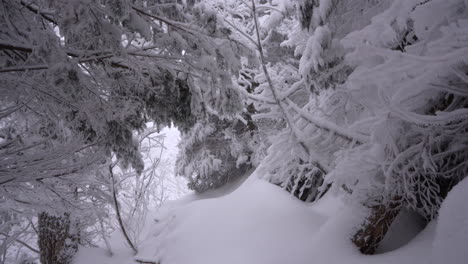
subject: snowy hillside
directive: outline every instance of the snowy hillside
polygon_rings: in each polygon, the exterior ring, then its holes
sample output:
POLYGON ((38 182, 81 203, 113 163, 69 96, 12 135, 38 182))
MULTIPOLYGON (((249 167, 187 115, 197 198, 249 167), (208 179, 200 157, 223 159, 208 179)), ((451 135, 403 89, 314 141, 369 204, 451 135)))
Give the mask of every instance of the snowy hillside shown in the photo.
POLYGON ((245 182, 234 192, 222 197, 188 201, 184 198, 169 210, 161 209, 166 213, 154 216, 155 222, 150 223, 142 247, 142 252, 134 257, 129 250, 127 254, 121 252, 112 257, 106 256, 103 251, 92 249, 84 249, 78 254, 75 264, 99 263, 136 263, 140 262, 176 264, 190 263, 199 264, 234 263, 255 264, 271 264, 292 263, 299 264, 316 263, 339 264, 345 263, 356 264, 368 263, 379 264, 436 264, 440 263, 463 264, 468 258, 466 247, 468 212, 465 202, 467 198, 468 180, 463 181, 451 192, 442 206, 440 217, 422 230, 409 230, 404 218, 395 224, 400 227, 392 231, 398 237, 386 247, 380 248, 381 253, 371 256, 364 256, 355 248, 351 241, 351 236, 363 213, 346 206, 344 201, 330 194, 317 203, 307 205, 286 193, 282 189, 263 181, 252 178, 245 182), (408 238, 404 232, 418 232, 415 237, 408 238))

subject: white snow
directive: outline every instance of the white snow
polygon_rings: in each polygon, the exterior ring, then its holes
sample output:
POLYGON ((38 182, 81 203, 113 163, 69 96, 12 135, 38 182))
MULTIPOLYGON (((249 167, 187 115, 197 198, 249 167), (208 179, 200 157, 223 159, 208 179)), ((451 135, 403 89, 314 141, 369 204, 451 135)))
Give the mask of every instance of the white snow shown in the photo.
POLYGON ((161 259, 161 263, 205 263, 246 263, 308 263, 310 259, 308 242, 317 231, 317 227, 321 225, 325 218, 319 214, 310 210, 307 206, 289 195, 280 188, 263 181, 254 179, 249 179, 238 189, 232 193, 220 198, 199 200, 188 204, 178 209, 173 218, 173 223, 169 224, 170 231, 152 238, 145 244, 152 249, 145 248, 145 252, 152 252, 154 256, 138 256, 142 259, 161 259), (151 242, 158 239, 162 241, 156 248, 151 242))
MULTIPOLYGON (((74 264, 105 263, 133 263, 132 258, 164 264, 275 264, 294 263, 360 264, 364 263, 381 264, 463 264, 468 258, 466 239, 468 235, 468 209, 465 202, 468 197, 468 180, 463 181, 450 192, 441 209, 439 219, 431 222, 423 229, 421 223, 410 221, 416 217, 409 212, 404 211, 392 225, 388 234, 375 255, 370 256, 362 255, 352 243, 350 239, 367 214, 367 210, 345 203, 343 199, 330 192, 316 203, 310 204, 301 202, 280 188, 258 178, 255 173, 245 181, 240 180, 221 191, 216 191, 203 196, 193 194, 169 204, 160 212, 153 214, 155 219, 147 228, 147 236, 140 248, 140 253, 135 257, 131 255, 131 251, 122 244, 112 246, 117 254, 112 257, 106 256, 105 251, 101 249, 81 249, 74 264)), ((115 236, 111 241, 124 241, 115 236)))
POLYGON ((120 231, 114 232, 109 240, 113 253, 111 256, 109 253, 104 247, 100 248, 80 247, 74 259, 73 264, 132 264, 136 263, 132 251, 129 247, 125 245, 125 240, 120 231))
POLYGON ((467 241, 468 235, 468 179, 465 179, 452 189, 445 200, 442 204, 436 230, 435 237, 433 243, 433 249, 431 259, 432 260, 431 264, 436 264, 440 263, 449 264, 460 264, 468 262, 468 245, 467 241))
POLYGON ((381 242, 379 246, 376 251, 378 253, 383 253, 398 249, 399 248, 404 245, 418 234, 424 227, 424 220, 414 212, 406 210, 402 210, 396 218, 390 227, 388 233, 381 242), (414 220, 417 219, 417 221, 414 220))

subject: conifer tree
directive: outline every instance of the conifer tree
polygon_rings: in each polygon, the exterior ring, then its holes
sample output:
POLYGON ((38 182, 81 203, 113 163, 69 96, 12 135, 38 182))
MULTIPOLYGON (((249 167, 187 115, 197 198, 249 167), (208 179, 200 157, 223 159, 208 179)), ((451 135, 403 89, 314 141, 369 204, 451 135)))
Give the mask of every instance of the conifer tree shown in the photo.
MULTIPOLYGON (((132 168, 137 174, 145 170, 136 135, 144 130, 147 122, 153 121, 158 127, 174 125, 187 132, 198 119, 206 118, 208 114, 224 118, 236 116, 242 108, 241 94, 232 80, 241 67, 239 54, 242 54, 242 45, 229 37, 230 32, 217 25, 215 14, 203 6, 192 3, 151 1, 91 1, 87 0, 71 1, 38 1, 8 0, 0 5, 1 13, 5 15, 0 18, 0 101, 2 106, 0 111, 0 195, 13 204, 22 203, 37 209, 45 229, 50 223, 65 228, 75 220, 68 216, 69 208, 89 199, 108 199, 99 189, 109 187, 109 179, 102 172, 114 154, 124 168, 132 168), (47 204, 54 203, 59 207, 65 205, 59 212, 48 212, 47 204), (37 200, 33 199, 32 194, 40 194, 37 200), (79 197, 75 197, 72 190, 77 190, 79 197)), ((52 257, 59 252, 44 253, 52 257)), ((46 245, 40 249, 53 249, 46 245)))

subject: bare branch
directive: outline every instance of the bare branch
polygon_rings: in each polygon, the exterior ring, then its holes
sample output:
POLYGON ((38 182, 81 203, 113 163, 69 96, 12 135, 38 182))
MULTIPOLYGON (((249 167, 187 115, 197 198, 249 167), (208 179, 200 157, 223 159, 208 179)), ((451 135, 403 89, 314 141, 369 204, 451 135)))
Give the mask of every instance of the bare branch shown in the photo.
POLYGON ((135 254, 139 253, 138 252, 137 248, 135 246, 129 237, 129 236, 124 225, 124 223, 121 215, 118 201, 115 186, 115 182, 112 165, 110 165, 109 168, 109 172, 111 177, 112 183, 112 192, 117 218, 119 224, 122 232, 127 242, 135 254))
POLYGON ((20 3, 29 10, 40 15, 46 20, 54 24, 57 24, 54 19, 49 15, 51 15, 50 12, 47 12, 39 9, 39 7, 32 2, 30 3, 26 3, 26 1, 22 0, 21 1, 20 3))
POLYGON ((19 44, 13 44, 4 42, 0 42, 0 50, 13 50, 27 52, 29 53, 32 52, 32 48, 28 46, 23 46, 19 44))
POLYGON ((223 18, 224 21, 230 26, 238 32, 245 37, 257 47, 257 49, 259 48, 258 43, 247 34, 241 30, 236 26, 227 20, 228 19, 223 18))
POLYGON ((160 264, 160 262, 152 261, 145 260, 139 259, 135 259, 136 262, 143 264, 160 264))
POLYGON ((186 32, 192 34, 196 35, 199 32, 194 32, 193 30, 182 26, 179 22, 173 21, 171 21, 162 17, 152 14, 148 13, 141 9, 134 6, 131 8, 141 14, 151 18, 155 19, 164 23, 170 26, 186 32))
POLYGON ((5 233, 4 232, 0 232, 0 235, 2 235, 6 237, 6 238, 18 243, 22 245, 35 253, 39 254, 40 253, 39 250, 31 246, 25 242, 21 240, 18 238, 19 236, 20 235, 29 228, 29 224, 24 230, 20 232, 16 235, 13 236, 5 233))

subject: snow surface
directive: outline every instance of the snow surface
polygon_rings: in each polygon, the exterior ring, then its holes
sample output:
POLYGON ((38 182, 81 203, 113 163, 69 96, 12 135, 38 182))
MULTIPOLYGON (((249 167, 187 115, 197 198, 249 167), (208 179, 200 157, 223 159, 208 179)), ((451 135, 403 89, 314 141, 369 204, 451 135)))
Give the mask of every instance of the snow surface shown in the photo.
POLYGON ((127 246, 125 244, 125 240, 120 232, 114 232, 109 241, 114 255, 109 255, 109 252, 104 247, 98 248, 80 247, 74 260, 73 264, 130 264, 139 263, 134 261, 133 251, 127 246))
MULTIPOLYGON (((412 213, 404 212, 390 229, 390 233, 377 252, 386 252, 370 256, 362 255, 351 242, 350 238, 367 214, 366 210, 351 206, 331 192, 314 204, 303 203, 278 187, 259 179, 254 174, 244 182, 242 180, 225 190, 229 193, 223 196, 219 193, 204 196, 190 195, 176 202, 169 203, 166 209, 153 214, 154 220, 147 228, 147 237, 140 246, 140 252, 135 258, 140 260, 158 262, 162 264, 279 264, 292 263, 361 264, 365 263, 380 264, 464 264, 468 258, 466 239, 468 235, 468 209, 465 202, 468 197, 468 180, 463 181, 451 191, 442 206, 439 220, 430 222, 421 232, 421 225, 410 221, 412 213), (242 183, 240 187, 230 192, 233 188, 242 183)), ((113 245, 117 254, 111 258, 101 249, 81 249, 74 264, 105 263, 133 263, 130 251, 120 242, 120 245, 113 245)), ((117 237, 113 241, 122 241, 117 237)))
POLYGON ((312 256, 308 254, 309 248, 308 242, 317 231, 317 227, 323 224, 324 217, 308 209, 306 205, 298 202, 288 194, 277 187, 266 182, 257 180, 249 182, 231 194, 220 198, 195 201, 180 209, 176 215, 172 227, 177 227, 164 238, 164 243, 153 250, 158 252, 162 263, 190 263, 194 264, 219 263, 229 264, 248 263, 298 263, 309 263, 312 256))
POLYGON ((397 249, 404 245, 418 234, 424 227, 424 219, 415 213, 415 212, 403 210, 396 218, 390 227, 388 233, 380 243, 376 251, 378 253, 383 253, 397 249))
POLYGON ((468 236, 468 179, 465 179, 453 188, 441 206, 435 237, 433 243, 432 260, 431 264, 437 264, 441 263, 448 264, 463 264, 468 263, 468 244, 467 240, 468 236))

